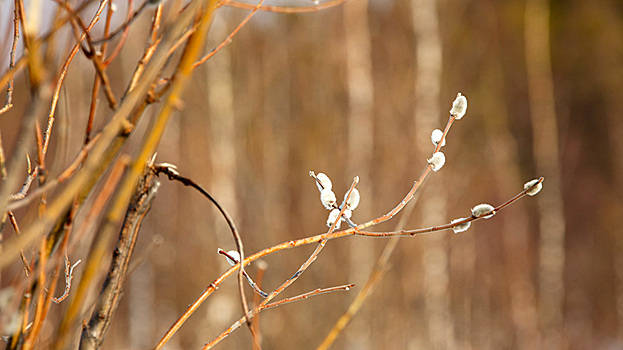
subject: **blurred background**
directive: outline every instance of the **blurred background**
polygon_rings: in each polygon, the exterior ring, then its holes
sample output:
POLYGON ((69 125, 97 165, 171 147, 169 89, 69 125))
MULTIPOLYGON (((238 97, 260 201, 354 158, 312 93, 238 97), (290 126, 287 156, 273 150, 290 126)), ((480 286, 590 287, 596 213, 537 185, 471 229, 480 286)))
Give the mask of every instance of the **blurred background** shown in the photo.
MULTIPOLYGON (((499 205, 522 190, 525 182, 544 175, 544 188, 538 196, 525 198, 488 220, 477 221, 467 232, 456 235, 449 231, 400 239, 390 258, 389 268, 361 309, 332 347, 336 349, 623 349, 623 27, 623 3, 615 0, 519 1, 353 0, 321 11, 297 14, 259 11, 228 46, 195 71, 183 98, 183 110, 171 120, 158 150, 157 162, 167 162, 211 192, 235 218, 247 255, 279 243, 325 232, 327 215, 308 171, 325 172, 332 180, 339 200, 356 175, 360 177, 361 204, 352 217, 357 224, 386 213, 401 201, 421 173, 433 149, 430 131, 446 126, 452 101, 460 91, 470 101, 466 116, 451 127, 444 150, 447 160, 445 167, 430 176, 415 198, 415 206, 374 230, 410 229, 442 224, 470 215, 470 208, 481 203, 499 205)), ((216 249, 236 249, 230 234, 216 208, 193 190, 162 178, 159 193, 143 225, 132 270, 104 349, 143 349, 152 347, 174 321, 207 286, 230 266, 216 249)), ((315 349, 356 296, 390 239, 350 237, 330 241, 315 263, 283 295, 292 296, 322 287, 354 283, 352 291, 331 293, 262 312, 259 323, 265 349, 315 349)), ((79 55, 69 69, 61 95, 48 158, 51 177, 59 175, 82 146, 94 73, 90 62, 79 55)), ((242 315, 236 281, 231 277, 209 298, 172 339, 166 349, 197 349, 220 333, 242 315)), ((121 94, 144 47, 153 10, 149 7, 137 20, 119 57, 109 68, 114 93, 121 94)), ((294 273, 316 247, 306 246, 269 255, 262 288, 270 292, 294 273)), ((15 107, 0 117, 0 129, 6 155, 20 145, 16 131, 29 100, 24 73, 16 77, 15 107)), ((212 24, 205 52, 220 43, 250 11, 221 6, 212 24)), ((0 65, 6 70, 12 35, 12 1, 0 0, 0 65)), ((144 132, 160 104, 151 105, 122 152, 133 156, 144 132)), ((251 336, 243 326, 218 345, 223 349, 251 348, 251 336)), ((51 338, 62 305, 54 306, 40 338, 51 338)), ((58 42, 56 75, 73 39, 68 29, 65 42, 58 42)), ((304 0, 265 1, 265 5, 314 6, 304 0)), ((164 5, 164 24, 174 22, 176 1, 164 5)), ((72 260, 84 259, 89 245, 79 243, 70 254, 72 260)), ((18 262, 3 274, 3 286, 21 271, 18 262)), ((113 24, 120 25, 125 17, 125 4, 119 3, 113 24)), ((111 115, 101 94, 100 116, 111 115)), ((96 131, 106 122, 104 118, 95 121, 96 131)), ((256 264, 247 269, 254 276, 256 264)))

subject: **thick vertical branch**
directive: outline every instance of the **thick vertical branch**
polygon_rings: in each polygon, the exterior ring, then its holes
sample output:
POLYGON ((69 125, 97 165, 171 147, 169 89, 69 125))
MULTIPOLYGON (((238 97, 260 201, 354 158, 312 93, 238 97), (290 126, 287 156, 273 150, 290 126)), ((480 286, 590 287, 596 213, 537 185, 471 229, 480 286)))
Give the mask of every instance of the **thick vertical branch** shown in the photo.
POLYGON ((549 27, 550 8, 547 0, 527 0, 525 11, 525 32, 526 62, 534 145, 534 156, 538 172, 548 179, 548 190, 538 197, 540 240, 539 245, 540 321, 544 336, 543 348, 560 348, 563 344, 563 304, 564 300, 565 226, 561 178, 558 132, 555 108, 554 91, 550 52, 549 27))
POLYGON ((122 287, 133 251, 138 237, 138 233, 143 219, 147 213, 154 199, 159 186, 156 175, 148 168, 139 181, 132 196, 111 261, 110 267, 88 324, 83 326, 80 344, 80 349, 99 349, 111 324, 113 315, 118 306, 122 287))

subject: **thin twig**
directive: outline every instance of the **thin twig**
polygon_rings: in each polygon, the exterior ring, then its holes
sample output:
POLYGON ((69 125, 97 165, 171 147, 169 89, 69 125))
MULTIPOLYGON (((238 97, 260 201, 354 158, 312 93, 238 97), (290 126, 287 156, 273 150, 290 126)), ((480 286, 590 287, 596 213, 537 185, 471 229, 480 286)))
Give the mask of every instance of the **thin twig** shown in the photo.
POLYGON ((102 0, 92 20, 87 28, 87 31, 80 36, 79 42, 75 44, 62 66, 60 74, 56 81, 56 85, 54 91, 50 108, 48 115, 48 122, 46 130, 44 134, 43 152, 44 156, 47 154, 51 131, 55 119, 54 117, 61 89, 67 73, 70 64, 80 48, 80 43, 97 22, 108 0, 102 0))
MULTIPOLYGON (((84 160, 88 154, 89 151, 97 141, 99 138, 100 134, 98 134, 87 144, 82 149, 71 164, 55 179, 47 182, 42 186, 33 191, 26 198, 25 195, 34 177, 31 175, 28 176, 28 187, 24 187, 20 192, 12 196, 13 202, 7 206, 7 210, 14 210, 30 204, 34 199, 68 179, 78 170, 80 165, 84 160)), ((32 171, 37 173, 37 167, 32 171)))
MULTIPOLYGON (((323 239, 312 253, 301 266, 292 277, 287 280, 274 291, 270 293, 262 303, 258 307, 265 305, 273 299, 298 279, 317 258, 320 253, 326 245, 328 239, 323 239)), ((336 220, 332 224, 327 233, 330 234, 334 231, 337 225, 340 221, 346 209, 346 204, 352 193, 359 181, 359 177, 355 177, 342 203, 340 212, 336 220)))
MULTIPOLYGON (((170 180, 175 180, 180 182, 195 189, 212 202, 217 208, 226 221, 233 236, 240 256, 240 260, 244 261, 242 241, 232 218, 222 205, 209 193, 200 186, 190 179, 180 175, 175 168, 176 167, 169 164, 162 164, 153 166, 155 173, 165 173, 170 180)), ((243 278, 246 275, 250 283, 254 284, 245 272, 242 264, 239 263, 233 267, 239 267, 239 272, 238 276, 240 293, 244 311, 246 316, 249 312, 248 307, 244 293, 243 284, 244 286, 243 278)), ((250 323, 248 319, 247 321, 250 326, 250 323)), ((237 259, 231 259, 235 261, 237 259)))
MULTIPOLYGON (((31 54, 25 51, 22 56, 18 59, 14 66, 6 71, 0 78, 0 85, 3 85, 17 73, 23 69, 31 58, 31 54)), ((72 17, 69 15, 56 22, 50 31, 43 35, 42 37, 35 41, 34 46, 36 47, 49 40, 58 30, 62 28, 65 24, 72 17)), ((79 7, 75 10, 76 14, 81 12, 96 0, 86 0, 81 3, 79 7)))
MULTIPOLYGON (((95 48, 90 36, 90 28, 87 28, 80 18, 66 1, 54 0, 66 10, 71 16, 70 22, 74 30, 80 48, 88 59, 92 61, 96 72, 100 78, 104 88, 105 95, 107 98, 111 109, 115 110, 118 105, 111 88, 109 78, 105 71, 105 67, 102 61, 102 53, 95 48), (82 40, 87 42, 88 49, 82 45, 82 40), (83 34, 78 34, 80 29, 83 34)), ((105 6, 105 1, 101 1, 100 8, 105 6)))
MULTIPOLYGON (((310 297, 337 291, 348 291, 356 285, 352 284, 349 284, 327 288, 321 288, 296 296, 271 303, 265 304, 258 308, 254 308, 251 312, 253 317, 262 311, 266 309, 283 305, 289 303, 306 299, 310 297)), ((234 331, 239 328, 242 324, 246 322, 246 318, 242 317, 223 332, 220 335, 210 342, 205 344, 202 350, 210 349, 216 345, 234 331)))
MULTIPOLYGON (((362 229, 372 226, 374 221, 382 222, 381 217, 352 228, 337 232, 326 233, 286 242, 265 249, 247 257, 244 261, 245 266, 258 259, 279 251, 319 242, 348 236, 357 235, 376 237, 385 237, 374 233, 363 232, 362 229)), ((157 345, 156 349, 162 348, 179 329, 182 325, 198 308, 218 287, 225 279, 233 274, 236 269, 232 267, 215 280, 208 286, 176 321, 163 336, 157 345)), ((478 218, 469 217, 464 220, 453 223, 447 225, 424 229, 427 233, 434 229, 439 230, 444 229, 449 229, 468 221, 473 221, 482 219, 482 217, 478 218)), ((515 201, 525 196, 529 189, 523 191, 519 194, 495 209, 498 212, 515 201)), ((406 231, 400 236, 412 236, 412 231, 406 231)), ((384 216, 388 216, 393 213, 395 216, 394 209, 384 216)))
MULTIPOLYGON (((145 95, 153 87, 153 83, 169 58, 168 51, 173 43, 186 31, 193 18, 194 12, 203 2, 196 0, 189 3, 189 11, 180 15, 163 36, 160 49, 155 52, 136 87, 125 96, 118 110, 113 114, 111 119, 102 130, 100 139, 94 146, 91 154, 80 171, 75 176, 72 182, 63 189, 49 206, 47 211, 31 225, 28 229, 24 231, 20 239, 8 243, 4 252, 0 257, 0 268, 10 264, 18 255, 19 250, 25 248, 42 235, 48 225, 53 224, 62 212, 66 211, 78 194, 81 201, 86 197, 102 174, 104 170, 112 161, 113 157, 125 143, 134 124, 129 121, 137 122, 148 104, 145 95)), ((173 84, 172 93, 168 95, 170 100, 162 108, 160 112, 169 115, 177 105, 184 84, 173 84)), ((145 160, 151 156, 160 137, 161 133, 149 134, 146 141, 150 146, 140 154, 137 162, 145 164, 145 160)), ((0 205, 5 209, 8 196, 4 188, 11 188, 12 182, 7 179, 7 185, 0 190, 0 205)), ((123 185, 120 190, 124 192, 132 189, 132 185, 140 171, 132 171, 129 182, 123 185)), ((161 121, 158 117, 155 123, 158 130, 162 131, 168 117, 161 121)), ((72 318, 72 323, 75 313, 67 311, 65 319, 72 318)), ((185 72, 184 81, 191 72, 188 68, 185 72)), ((197 49, 202 45, 195 41, 197 49)), ((58 332, 67 332, 66 327, 58 332)), ((38 106, 36 102, 31 106, 38 106)), ((119 204, 120 209, 124 205, 119 204)))
POLYGON ((232 42, 233 38, 238 32, 255 14, 260 8, 264 1, 265 0, 260 0, 256 6, 252 10, 241 22, 218 46, 214 48, 206 55, 199 60, 193 65, 193 69, 197 67, 205 62, 213 56, 225 46, 232 42))
MULTIPOLYGON (((285 242, 263 250, 243 260, 245 266, 251 262, 261 257, 275 252, 281 250, 323 241, 326 240, 355 234, 357 230, 362 230, 368 227, 381 223, 390 219, 402 210, 413 197, 416 192, 431 171, 431 165, 428 164, 418 180, 414 184, 410 190, 398 205, 386 214, 362 224, 343 231, 326 233, 294 241, 285 242)), ((174 323, 158 342, 155 349, 159 349, 166 344, 182 325, 215 290, 220 283, 235 270, 230 269, 214 281, 206 288, 174 323)), ((452 115, 448 121, 443 133, 442 138, 435 149, 435 153, 441 148, 446 136, 455 120, 452 115)), ((345 206, 343 205, 339 217, 341 218, 345 206)), ((338 217, 337 223, 340 219, 338 217)), ((319 246, 317 249, 323 247, 319 246)))
MULTIPOLYGON (((327 334, 316 350, 327 350, 351 321, 364 304, 366 300, 371 294, 374 287, 378 284, 389 269, 389 260, 395 249, 400 238, 398 235, 390 238, 382 253, 377 260, 370 274, 366 283, 349 306, 345 313, 337 320, 332 328, 327 334)), ((410 202, 410 206, 406 206, 399 221, 396 226, 396 230, 402 230, 415 207, 416 199, 410 202)), ((445 132, 442 136, 442 139, 435 146, 433 152, 438 152, 443 146, 449 128, 447 126, 445 132)))
MULTIPOLYGON (((246 271, 244 271, 243 274, 249 284, 258 295, 265 298, 269 294, 263 291, 262 291, 258 284, 259 283, 254 282, 252 278, 250 277, 246 271)), ((225 256, 237 264, 241 263, 234 257, 233 257, 225 251, 219 248, 218 248, 217 252, 225 256)))
MULTIPOLYGON (((257 285, 261 290, 264 275, 267 269, 268 265, 264 260, 260 260, 256 263, 257 269, 256 277, 255 280, 257 281, 257 285)), ((260 315, 259 313, 252 318, 251 326, 254 330, 257 337, 259 343, 261 344, 262 336, 260 328, 260 315)), ((255 294, 253 298, 253 303, 254 307, 260 304, 261 300, 259 294, 255 294)), ((255 346, 255 342, 253 345, 253 350, 260 350, 262 347, 255 346)))
POLYGON ((23 331, 28 328, 29 314, 29 308, 31 301, 33 295, 29 292, 25 292, 22 296, 18 310, 15 312, 20 315, 21 315, 20 324, 15 334, 12 334, 10 338, 7 342, 7 349, 15 349, 17 346, 23 334, 23 331))
POLYGON ((443 225, 429 227, 411 230, 404 230, 385 232, 374 232, 364 231, 357 228, 356 229, 355 235, 359 235, 373 237, 407 236, 412 236, 420 234, 423 234, 452 229, 463 224, 482 219, 489 218, 510 205, 527 195, 530 190, 539 185, 545 180, 542 176, 536 183, 516 195, 502 204, 494 208, 491 212, 484 216, 477 217, 472 214, 471 216, 443 225))
MULTIPOLYGON (((16 236, 19 236, 20 232, 20 230, 16 219, 12 211, 8 210, 7 213, 8 216, 12 226, 13 226, 16 236)), ((22 249, 22 251, 20 251, 20 256, 24 267, 25 273, 27 277, 31 275, 31 269, 29 265, 28 261, 24 254, 22 249)))
MULTIPOLYGON (((39 259, 37 263, 38 274, 37 279, 38 291, 35 304, 35 313, 32 322, 28 327, 32 330, 41 327, 43 320, 46 292, 45 288, 46 282, 46 270, 48 259, 46 244, 46 240, 42 239, 40 242, 39 259)), ((33 342, 25 342, 24 349, 29 350, 33 347, 33 342)), ((26 327, 22 332, 26 335, 26 327)))
POLYGON ((128 14, 125 22, 120 26, 116 29, 110 33, 105 32, 104 37, 93 40, 93 44, 105 43, 112 39, 120 33, 129 31, 130 25, 138 16, 151 2, 150 0, 145 0, 141 5, 133 14, 132 11, 132 6, 128 7, 128 14))
MULTIPOLYGON (((14 21, 13 42, 11 48, 9 62, 9 69, 12 69, 15 65, 15 55, 17 47, 17 43, 19 40, 19 22, 20 22, 18 9, 19 8, 15 7, 14 12, 14 16, 13 23, 14 21)), ((8 111, 13 106, 12 102, 13 92, 13 77, 11 76, 7 84, 7 92, 5 105, 0 109, 0 115, 8 111)))
POLYGON ((58 304, 65 300, 69 294, 71 287, 71 283, 73 279, 73 273, 74 269, 77 265, 81 263, 80 259, 76 261, 72 266, 68 257, 65 253, 65 288, 63 293, 61 296, 52 298, 52 302, 58 304))
MULTIPOLYGON (((104 67, 108 67, 112 61, 116 58, 125 44, 129 34, 129 28, 126 28, 123 32, 121 38, 106 60, 105 58, 104 63, 103 61, 104 67)), ((128 10, 127 12, 127 16, 126 20, 129 20, 131 16, 133 5, 133 0, 128 0, 127 3, 128 10)), ((109 11, 112 17, 112 1, 109 7, 109 11)), ((108 33, 107 29, 104 34, 108 33)), ((160 4, 157 8, 161 8, 160 4)))
POLYGON ((124 95, 130 92, 136 85, 144 70, 146 65, 149 61, 154 53, 156 48, 161 41, 157 39, 158 35, 158 32, 162 14, 162 7, 163 6, 159 5, 155 13, 150 30, 151 35, 151 39, 148 44, 143 55, 138 62, 124 95))

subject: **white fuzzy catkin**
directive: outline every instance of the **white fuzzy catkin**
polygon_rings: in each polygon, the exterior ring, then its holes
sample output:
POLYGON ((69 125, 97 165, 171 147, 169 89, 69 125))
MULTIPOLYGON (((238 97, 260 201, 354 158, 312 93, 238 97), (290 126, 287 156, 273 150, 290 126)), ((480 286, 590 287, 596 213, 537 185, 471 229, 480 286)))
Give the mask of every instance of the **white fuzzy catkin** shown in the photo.
POLYGON ((479 204, 472 208, 471 210, 474 217, 482 217, 486 219, 493 217, 495 213, 494 210, 495 209, 492 205, 488 204, 479 204))
POLYGON ((435 152, 431 158, 432 159, 428 159, 428 162, 431 166, 432 170, 436 172, 437 171, 443 167, 445 163, 445 155, 441 152, 435 152))
MULTIPOLYGON (((443 136, 443 131, 439 129, 434 129, 431 134, 431 141, 436 147, 438 144, 443 136)), ((442 147, 445 146, 446 142, 445 137, 441 145, 442 147)))
POLYGON ((228 255, 237 260, 235 261, 233 260, 228 257, 227 255, 225 256, 228 263, 232 266, 236 265, 240 260, 240 255, 238 251, 234 250, 231 250, 227 252, 228 255))
POLYGON ((349 209, 345 209, 343 214, 342 219, 342 220, 346 221, 343 219, 350 219, 352 216, 352 210, 349 209))
POLYGON ((320 196, 323 206, 327 209, 332 209, 336 205, 337 199, 336 201, 336 196, 332 190, 326 188, 321 191, 321 196, 320 196))
MULTIPOLYGON (((359 204, 360 200, 360 195, 359 191, 355 188, 351 193, 351 194, 346 203, 347 210, 348 209, 353 210, 357 208, 359 204)), ((345 196, 345 200, 348 195, 348 191, 345 196)))
POLYGON ((542 182, 535 186, 534 185, 540 180, 538 179, 534 179, 524 184, 524 190, 529 190, 527 189, 531 188, 527 193, 528 195, 533 196, 540 192, 542 188, 542 182))
MULTIPOLYGON (((460 224, 452 228, 455 234, 461 233, 464 232, 470 228, 471 224, 471 222, 466 222, 461 224, 460 224)), ((452 224, 463 220, 466 218, 460 218, 458 219, 452 220, 452 224)))
POLYGON ((450 111, 450 114, 455 117, 456 120, 460 120, 465 114, 467 109, 467 100, 465 96, 463 96, 459 91, 456 98, 453 102, 452 107, 450 111))
MULTIPOLYGON (((327 221, 327 226, 330 227, 335 223, 338 218, 340 211, 340 209, 333 209, 330 213, 328 218, 327 221)), ((339 229, 341 222, 338 222, 336 225, 335 229, 339 229)))
POLYGON ((326 174, 322 173, 318 173, 315 177, 320 184, 317 183, 318 186, 320 191, 322 191, 322 189, 327 189, 331 190, 332 188, 332 183, 330 179, 326 174))

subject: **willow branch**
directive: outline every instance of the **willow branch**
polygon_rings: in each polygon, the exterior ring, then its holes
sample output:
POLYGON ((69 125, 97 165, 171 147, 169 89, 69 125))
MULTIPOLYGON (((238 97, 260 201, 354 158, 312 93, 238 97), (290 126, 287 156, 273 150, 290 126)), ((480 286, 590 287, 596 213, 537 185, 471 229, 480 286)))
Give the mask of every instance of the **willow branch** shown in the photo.
POLYGON ((122 291, 122 286, 125 279, 130 259, 133 253, 142 221, 149 210, 157 192, 159 185, 155 174, 148 168, 137 185, 131 199, 117 242, 110 265, 109 271, 104 282, 90 319, 83 327, 80 343, 80 349, 99 349, 111 324, 113 315, 118 306, 122 291))

